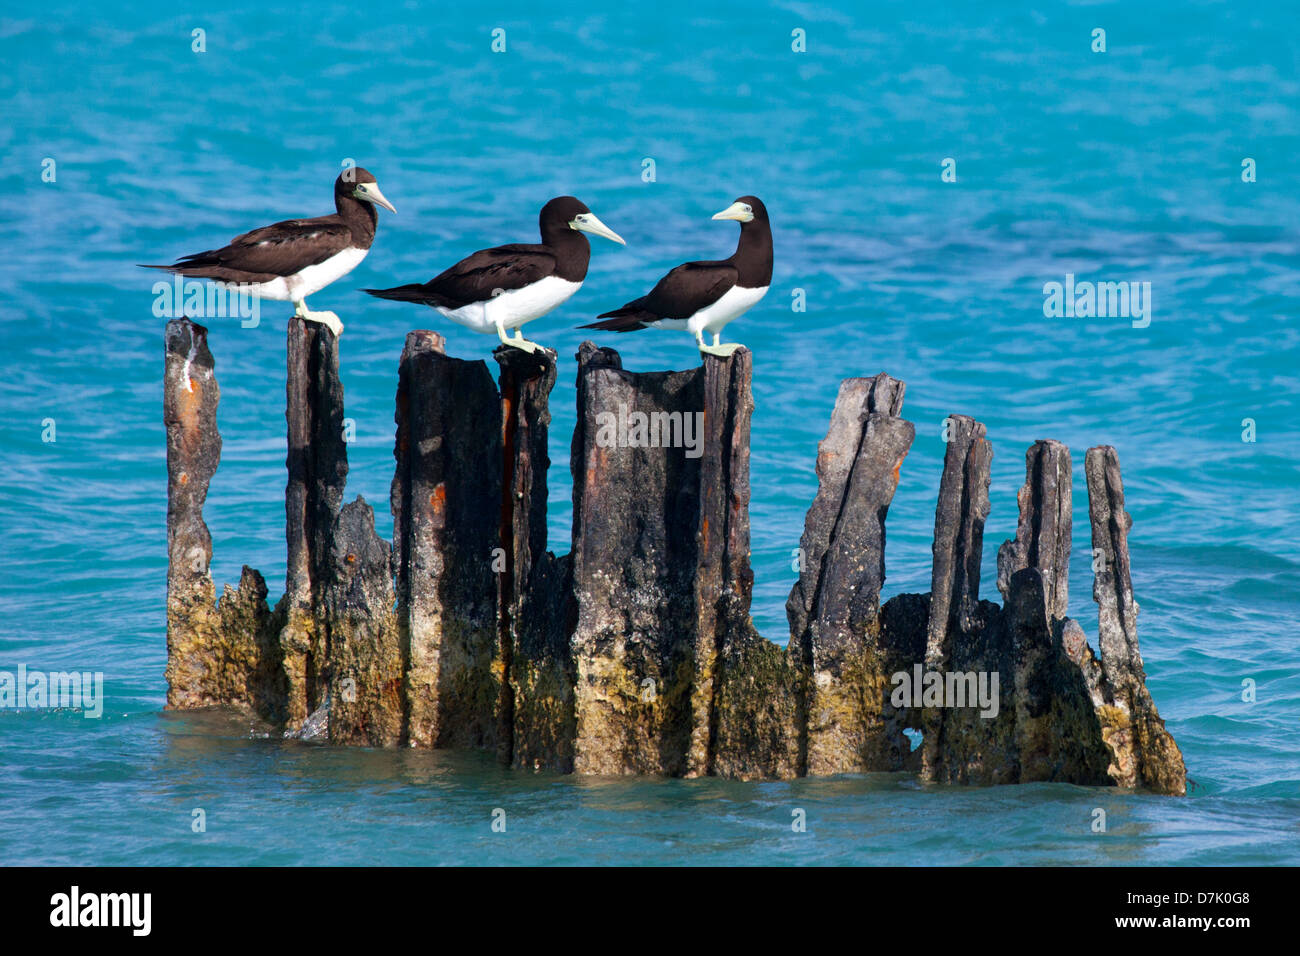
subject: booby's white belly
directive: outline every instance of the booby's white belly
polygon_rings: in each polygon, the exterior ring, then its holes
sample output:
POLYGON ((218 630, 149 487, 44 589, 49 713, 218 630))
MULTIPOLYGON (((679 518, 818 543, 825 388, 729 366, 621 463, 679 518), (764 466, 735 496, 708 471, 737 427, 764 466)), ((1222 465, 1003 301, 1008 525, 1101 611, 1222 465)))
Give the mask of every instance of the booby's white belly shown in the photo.
POLYGON ((434 306, 441 314, 463 326, 484 334, 494 334, 498 325, 506 329, 517 328, 550 312, 566 301, 581 287, 582 283, 569 281, 553 276, 548 276, 521 288, 504 291, 487 300, 469 304, 456 309, 434 306))
POLYGON ((222 283, 228 287, 244 291, 262 298, 286 301, 299 301, 320 290, 352 271, 367 255, 368 249, 350 247, 317 264, 309 266, 289 277, 279 277, 271 281, 241 286, 222 283))
POLYGON ((662 319, 651 324, 655 327, 678 330, 685 329, 694 334, 706 332, 710 334, 720 332, 726 325, 746 312, 762 299, 769 287, 745 288, 734 286, 715 302, 698 311, 687 320, 673 319, 662 319))

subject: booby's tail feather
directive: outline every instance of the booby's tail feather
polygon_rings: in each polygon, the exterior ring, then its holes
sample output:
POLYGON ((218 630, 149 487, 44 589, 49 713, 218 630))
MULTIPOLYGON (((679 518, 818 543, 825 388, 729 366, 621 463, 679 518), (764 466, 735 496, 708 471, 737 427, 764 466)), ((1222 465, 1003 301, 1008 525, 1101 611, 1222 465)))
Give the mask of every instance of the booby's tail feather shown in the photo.
POLYGON ((580 328, 619 332, 630 332, 645 328, 659 317, 640 306, 640 299, 613 311, 602 314, 598 318, 604 320, 580 326, 580 328))
POLYGON ((430 294, 423 284, 414 283, 387 289, 365 289, 361 290, 373 296, 398 301, 413 302, 423 304, 429 304, 435 297, 430 294))
POLYGON ((206 252, 185 257, 173 264, 164 265, 144 264, 136 264, 140 267, 155 269, 191 278, 206 279, 223 282, 247 281, 247 275, 216 260, 209 261, 202 258, 206 252))

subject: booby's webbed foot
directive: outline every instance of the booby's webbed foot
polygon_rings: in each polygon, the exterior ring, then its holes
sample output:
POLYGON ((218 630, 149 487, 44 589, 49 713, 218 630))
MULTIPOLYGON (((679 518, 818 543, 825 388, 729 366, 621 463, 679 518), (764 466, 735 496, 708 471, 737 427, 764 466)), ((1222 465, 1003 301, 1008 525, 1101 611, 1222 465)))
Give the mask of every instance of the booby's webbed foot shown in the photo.
POLYGON ((521 330, 516 327, 514 337, 507 337, 502 327, 498 325, 497 329, 500 340, 503 345, 519 349, 530 354, 535 353, 544 349, 540 344, 523 339, 521 330))
POLYGON ((731 356, 737 350, 743 347, 740 343, 728 343, 709 345, 705 345, 701 339, 698 343, 699 352, 703 353, 726 358, 731 356))
POLYGON ((545 348, 537 343, 526 340, 519 336, 505 340, 504 344, 510 347, 517 348, 531 354, 541 351, 545 348))
POLYGON ((305 299, 296 302, 294 315, 308 321, 323 324, 333 332, 336 338, 342 335, 343 325, 337 314, 331 311, 324 311, 318 312, 310 310, 307 305, 305 299))
POLYGON ((329 311, 306 311, 299 313, 304 320, 323 324, 333 332, 336 338, 341 336, 343 329, 343 324, 335 312, 329 311))

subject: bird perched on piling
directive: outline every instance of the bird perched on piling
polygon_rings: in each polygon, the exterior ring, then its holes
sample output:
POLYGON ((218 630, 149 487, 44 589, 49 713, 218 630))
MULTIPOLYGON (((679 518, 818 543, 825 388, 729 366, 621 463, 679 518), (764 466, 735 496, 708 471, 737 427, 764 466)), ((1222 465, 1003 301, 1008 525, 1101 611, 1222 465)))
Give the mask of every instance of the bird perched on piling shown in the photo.
POLYGON ((576 293, 587 275, 591 247, 583 233, 598 235, 626 246, 625 241, 601 222, 581 201, 569 195, 552 199, 543 206, 539 216, 541 244, 510 244, 475 252, 427 282, 364 291, 377 297, 428 305, 455 322, 484 335, 495 331, 502 343, 531 353, 541 347, 522 338, 521 326, 552 311, 576 293), (515 329, 515 336, 507 338, 506 329, 515 329))
POLYGON ((629 332, 649 327, 690 331, 702 352, 726 357, 742 346, 737 343, 719 344, 721 329, 754 306, 768 292, 773 268, 772 239, 768 215, 764 204, 755 196, 744 196, 711 219, 740 221, 740 236, 735 253, 726 260, 688 262, 674 268, 646 295, 598 317, 603 320, 580 327, 619 332, 629 332), (705 345, 703 334, 712 334, 712 345, 705 345))
POLYGON ((362 167, 350 167, 342 172, 334 183, 335 214, 314 218, 281 221, 237 236, 225 247, 184 256, 174 264, 143 266, 195 278, 203 278, 262 298, 295 302, 295 316, 326 325, 338 337, 344 327, 336 314, 330 311, 316 312, 309 310, 305 299, 354 269, 366 256, 375 238, 378 216, 375 204, 395 213, 395 207, 382 195, 374 175, 362 167))

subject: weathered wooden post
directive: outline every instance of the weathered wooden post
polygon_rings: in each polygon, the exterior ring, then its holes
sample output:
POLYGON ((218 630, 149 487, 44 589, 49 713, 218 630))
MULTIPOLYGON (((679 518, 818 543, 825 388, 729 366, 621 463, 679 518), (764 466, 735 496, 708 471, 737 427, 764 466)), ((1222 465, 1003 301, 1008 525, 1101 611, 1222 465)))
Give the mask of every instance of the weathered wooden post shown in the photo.
POLYGON ((312 712, 327 702, 327 645, 322 611, 329 556, 331 530, 339 514, 348 470, 346 447, 343 436, 343 396, 339 373, 338 340, 326 327, 293 316, 288 322, 287 343, 286 414, 288 437, 286 503, 287 565, 283 628, 280 635, 287 686, 287 720, 291 728, 299 728, 312 712))
POLYGON ((1114 757, 1109 772, 1119 786, 1143 786, 1164 793, 1185 794, 1186 771, 1181 752, 1161 719, 1145 683, 1145 673, 1137 636, 1138 606, 1133 596, 1127 536, 1133 520, 1125 509, 1123 488, 1117 452, 1111 445, 1089 448, 1085 460, 1093 550, 1096 556, 1093 593, 1099 609, 1099 640, 1102 694, 1105 704, 1097 707, 1103 718, 1103 733, 1114 757))
POLYGON ((801 543, 802 570, 786 604, 791 631, 790 651, 801 673, 798 698, 799 772, 820 775, 842 772, 896 769, 899 742, 886 739, 882 709, 888 690, 879 598, 884 579, 885 515, 899 481, 900 468, 915 436, 914 425, 900 418, 905 385, 882 373, 872 378, 846 379, 841 385, 827 435, 819 447, 817 466, 820 487, 807 515, 801 543))
POLYGON ((209 485, 219 463, 222 442, 215 423, 219 394, 205 328, 183 319, 168 322, 165 335, 164 416, 167 441, 168 490, 168 566, 167 589, 168 641, 168 707, 204 706, 215 695, 210 674, 214 666, 210 636, 203 633, 208 619, 214 615, 215 588, 209 571, 212 555, 211 536, 201 514, 209 485))
POLYGON ((575 732, 574 693, 575 675, 567 627, 568 561, 546 551, 550 413, 549 396, 557 378, 556 355, 552 349, 531 354, 504 346, 493 353, 500 366, 499 381, 502 447, 499 542, 504 567, 496 573, 499 640, 503 675, 498 712, 498 754, 502 761, 522 768, 572 771, 575 732))
POLYGON ((497 586, 493 565, 500 542, 501 470, 500 407, 497 392, 485 363, 447 357, 442 336, 430 331, 409 332, 400 363, 397 408, 396 470, 391 493, 399 628, 408 663, 403 690, 408 724, 406 738, 413 747, 497 747, 498 709, 501 694, 500 653, 496 612, 497 586))
POLYGON ((581 773, 709 774, 714 755, 715 707, 719 660, 729 636, 747 633, 752 576, 748 564, 748 432, 751 409, 749 351, 742 349, 726 360, 706 355, 703 366, 680 372, 627 373, 616 352, 585 342, 579 354, 578 391, 579 423, 573 439, 574 518, 572 542, 573 638, 576 672, 574 766, 581 773))
POLYGON ((578 419, 571 456, 574 504, 572 538, 573 590, 577 613, 573 639, 577 679, 575 694, 575 770, 600 774, 655 773, 681 775, 689 771, 692 730, 691 691, 695 668, 694 591, 698 568, 699 458, 687 453, 685 428, 695 428, 704 412, 702 383, 698 370, 636 374, 623 371, 618 353, 584 342, 578 357, 578 419), (653 413, 671 431, 651 443, 648 424, 653 413), (674 421, 679 430, 675 447, 671 430, 674 421))
POLYGON ((406 665, 395 612, 390 545, 375 533, 373 508, 360 497, 342 507, 330 531, 320 609, 325 631, 330 742, 347 743, 377 747, 394 746, 405 741, 405 703, 403 688, 406 665))
POLYGON ((1107 752, 1095 728, 1095 719, 1079 661, 1072 660, 1065 646, 1065 635, 1080 629, 1068 616, 1068 576, 1072 537, 1072 462, 1068 447, 1054 440, 1038 440, 1025 452, 1025 481, 1017 493, 1018 517, 1016 536, 1004 542, 997 552, 998 586, 1004 598, 1003 638, 1010 654, 1008 711, 1013 711, 1014 727, 1003 763, 1015 771, 1014 782, 1065 779, 1079 783, 1104 784, 1107 752))
POLYGON ((700 573, 696 577, 696 615, 695 668, 692 697, 692 736, 687 773, 747 778, 789 777, 797 772, 798 740, 795 728, 797 673, 786 650, 757 634, 750 617, 753 583, 750 555, 750 425, 752 414, 752 353, 742 348, 726 361, 706 355, 703 366, 704 432, 701 453, 699 520, 700 573))
POLYGON ((1017 496, 1019 515, 1016 537, 1003 543, 997 554, 998 587, 1004 599, 1009 599, 1011 576, 1025 567, 1034 567, 1042 571, 1050 617, 1054 620, 1063 620, 1068 614, 1068 578, 1072 533, 1072 464, 1068 448, 1058 441, 1041 440, 1034 443, 1026 452, 1026 479, 1017 496))
MULTIPOLYGON (((984 525, 990 509, 988 491, 993 453, 984 425, 968 416, 951 414, 945 422, 946 450, 937 503, 932 550, 932 581, 926 633, 924 668, 929 673, 946 676, 950 672, 986 674, 1002 673, 1006 662, 986 632, 987 616, 979 598, 984 525)), ((922 774, 927 779, 941 778, 955 765, 962 776, 986 774, 991 782, 1003 782, 1009 773, 1004 753, 989 746, 998 734, 975 709, 922 708, 922 774)))
POLYGON ((238 588, 225 587, 219 607, 215 603, 215 587, 209 571, 212 555, 212 541, 202 514, 208 488, 219 462, 222 444, 215 420, 220 394, 205 328, 185 318, 169 321, 165 331, 164 414, 167 438, 168 499, 167 657, 167 707, 177 709, 230 705, 243 706, 273 723, 283 720, 283 685, 275 623, 266 602, 267 589, 261 574, 245 565, 238 588))

